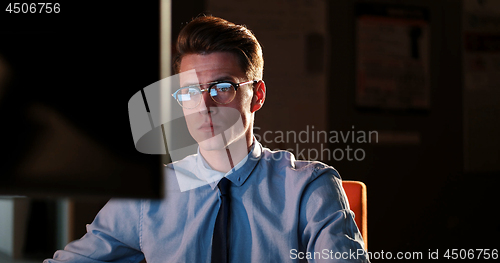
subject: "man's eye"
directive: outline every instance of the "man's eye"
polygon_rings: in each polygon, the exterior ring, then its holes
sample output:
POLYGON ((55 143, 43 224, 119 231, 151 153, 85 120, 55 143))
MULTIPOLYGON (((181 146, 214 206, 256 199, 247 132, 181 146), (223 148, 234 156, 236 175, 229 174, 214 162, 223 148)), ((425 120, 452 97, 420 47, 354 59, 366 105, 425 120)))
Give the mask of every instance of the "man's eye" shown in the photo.
POLYGON ((231 88, 231 85, 226 83, 222 84, 217 85, 217 91, 220 92, 229 92, 231 88))

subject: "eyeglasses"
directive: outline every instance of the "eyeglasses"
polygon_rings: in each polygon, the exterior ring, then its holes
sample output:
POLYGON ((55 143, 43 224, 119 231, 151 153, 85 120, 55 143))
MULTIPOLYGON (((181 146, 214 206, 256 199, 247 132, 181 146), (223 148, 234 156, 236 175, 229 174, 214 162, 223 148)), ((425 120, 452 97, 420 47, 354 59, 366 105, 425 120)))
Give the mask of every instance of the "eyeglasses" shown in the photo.
POLYGON ((241 86, 249 84, 254 84, 258 82, 257 80, 248 81, 239 83, 234 83, 230 81, 219 81, 202 84, 200 84, 183 87, 176 91, 172 95, 183 108, 190 109, 196 108, 200 104, 202 97, 202 92, 208 91, 211 97, 216 103, 221 104, 227 104, 231 102, 235 97, 237 89, 241 86), (200 89, 200 87, 205 85, 209 85, 208 88, 200 89))

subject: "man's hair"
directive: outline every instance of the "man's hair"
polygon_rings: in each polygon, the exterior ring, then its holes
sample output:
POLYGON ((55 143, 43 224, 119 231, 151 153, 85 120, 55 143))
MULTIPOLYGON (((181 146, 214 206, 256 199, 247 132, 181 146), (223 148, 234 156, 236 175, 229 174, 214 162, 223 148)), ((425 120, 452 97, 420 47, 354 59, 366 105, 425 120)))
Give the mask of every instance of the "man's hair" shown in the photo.
POLYGON ((261 46, 252 32, 243 25, 237 25, 221 18, 210 16, 202 16, 194 19, 185 26, 179 34, 176 46, 178 52, 174 59, 173 65, 175 73, 179 73, 181 61, 184 55, 191 54, 209 54, 213 52, 230 52, 236 55, 239 61, 241 68, 245 73, 249 80, 258 80, 262 79, 264 61, 261 46))

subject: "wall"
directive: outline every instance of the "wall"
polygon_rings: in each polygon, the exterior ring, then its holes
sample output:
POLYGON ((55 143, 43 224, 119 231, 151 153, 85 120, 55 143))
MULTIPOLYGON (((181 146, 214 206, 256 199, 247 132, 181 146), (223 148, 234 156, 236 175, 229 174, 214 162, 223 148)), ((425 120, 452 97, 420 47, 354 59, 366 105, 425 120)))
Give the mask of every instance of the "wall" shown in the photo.
MULTIPOLYGON (((329 130, 350 130, 353 125, 359 130, 385 132, 392 132, 392 139, 383 141, 381 136, 377 143, 358 145, 366 151, 366 158, 361 161, 340 160, 329 163, 339 169, 344 178, 364 181, 368 188, 368 224, 370 251, 428 251, 428 249, 457 247, 472 248, 482 245, 490 247, 499 243, 494 238, 500 231, 495 220, 486 216, 479 218, 467 211, 490 211, 495 199, 495 185, 499 184, 498 167, 492 166, 499 163, 497 142, 498 126, 498 96, 495 91, 487 92, 476 92, 464 91, 462 59, 462 2, 450 0, 438 1, 335 1, 330 4, 330 19, 332 46, 329 104, 329 130), (402 111, 362 109, 356 106, 356 54, 355 5, 361 2, 379 3, 423 7, 429 9, 430 43, 430 106, 428 110, 418 111, 402 111), (469 163, 469 167, 488 169, 489 174, 479 174, 464 170, 465 163, 469 163), (483 237, 477 239, 477 233, 469 228, 479 225, 488 226, 483 237), (468 145, 464 151, 464 142, 468 145)), ((331 147, 345 147, 345 144, 336 144, 331 147)))

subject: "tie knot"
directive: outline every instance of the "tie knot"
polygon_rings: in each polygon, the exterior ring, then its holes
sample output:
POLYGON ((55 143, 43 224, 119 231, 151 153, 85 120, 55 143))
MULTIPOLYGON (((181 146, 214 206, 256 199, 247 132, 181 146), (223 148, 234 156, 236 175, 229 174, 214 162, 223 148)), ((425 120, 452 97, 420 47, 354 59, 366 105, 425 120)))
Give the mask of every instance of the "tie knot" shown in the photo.
POLYGON ((230 183, 232 182, 225 177, 224 177, 219 181, 218 186, 220 190, 221 194, 222 195, 227 195, 229 192, 230 183))

